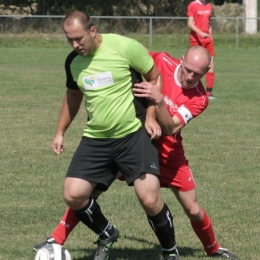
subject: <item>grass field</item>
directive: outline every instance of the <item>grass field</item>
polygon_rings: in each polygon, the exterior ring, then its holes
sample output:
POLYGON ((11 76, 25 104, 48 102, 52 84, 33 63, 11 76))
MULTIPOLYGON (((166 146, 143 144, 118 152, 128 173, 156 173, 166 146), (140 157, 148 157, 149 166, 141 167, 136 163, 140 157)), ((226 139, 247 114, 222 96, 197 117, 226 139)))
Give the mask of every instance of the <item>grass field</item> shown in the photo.
MULTIPOLYGON (((71 49, 67 46, 61 45, 30 47, 16 46, 10 42, 11 47, 0 47, 0 167, 1 171, 0 180, 1 195, 0 200, 0 260, 25 260, 34 259, 35 253, 31 250, 34 244, 42 241, 48 236, 59 221, 66 207, 62 197, 62 184, 67 167, 80 139, 86 116, 83 106, 75 120, 67 132, 65 141, 66 151, 60 156, 54 155, 50 148, 56 125, 65 88, 64 60, 71 49)), ((215 63, 216 77, 214 93, 218 100, 210 102, 208 109, 183 130, 184 143, 187 155, 196 180, 199 200, 210 216, 220 244, 238 255, 241 260, 260 260, 259 240, 260 228, 260 213, 259 194, 260 178, 259 174, 260 164, 260 122, 259 68, 260 52, 259 48, 236 49, 217 47, 215 63)), ((125 260, 160 259, 161 254, 159 245, 147 222, 146 217, 136 199, 132 188, 127 188, 124 183, 116 181, 108 192, 98 199, 106 216, 119 227, 122 236, 115 245, 110 259, 125 260)), ((192 230, 187 218, 169 190, 163 189, 162 193, 174 216, 177 242, 183 260, 193 260, 206 259, 202 246, 192 230)), ((92 260, 96 248, 92 243, 97 238, 80 223, 73 232, 65 245, 70 251, 74 260, 92 260)), ((153 50, 164 50, 177 57, 184 53, 186 46, 179 47, 156 43, 153 50)))

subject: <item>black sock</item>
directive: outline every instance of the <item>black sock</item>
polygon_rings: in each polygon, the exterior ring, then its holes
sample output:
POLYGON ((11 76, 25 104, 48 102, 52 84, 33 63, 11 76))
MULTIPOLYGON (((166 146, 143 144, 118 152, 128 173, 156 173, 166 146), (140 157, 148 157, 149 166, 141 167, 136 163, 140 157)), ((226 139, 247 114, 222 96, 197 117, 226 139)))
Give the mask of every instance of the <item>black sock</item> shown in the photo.
POLYGON ((100 236, 99 236, 101 240, 107 239, 108 238, 112 236, 115 230, 114 226, 110 223, 108 221, 108 225, 100 236))
POLYGON ((96 201, 92 198, 90 198, 90 200, 86 206, 80 210, 74 211, 76 216, 87 226, 94 232, 99 235, 101 239, 104 239, 111 236, 114 232, 114 227, 110 223, 105 217, 101 211, 100 207, 96 201))
POLYGON ((167 254, 174 253, 176 252, 176 244, 174 231, 173 222, 173 218, 170 211, 168 207, 165 203, 164 206, 162 210, 155 216, 148 216, 147 214, 148 221, 150 225, 155 233, 160 243, 163 250, 163 252, 167 252, 167 254))
POLYGON ((207 94, 213 93, 212 92, 212 88, 208 88, 207 86, 206 90, 207 94))

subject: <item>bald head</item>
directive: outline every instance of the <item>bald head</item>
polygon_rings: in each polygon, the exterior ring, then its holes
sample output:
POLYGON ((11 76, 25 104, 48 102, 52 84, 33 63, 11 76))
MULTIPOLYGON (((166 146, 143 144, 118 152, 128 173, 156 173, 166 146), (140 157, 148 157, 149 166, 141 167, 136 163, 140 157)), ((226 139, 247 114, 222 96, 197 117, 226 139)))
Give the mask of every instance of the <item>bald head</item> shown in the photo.
POLYGON ((89 30, 93 25, 94 27, 94 23, 90 16, 87 13, 79 11, 74 11, 67 14, 63 21, 63 28, 66 26, 71 26, 77 23, 81 24, 84 29, 85 30, 89 30))
POLYGON ((199 81, 207 72, 210 68, 210 64, 212 58, 210 54, 204 47, 198 46, 193 46, 188 49, 185 54, 181 58, 181 65, 179 70, 178 71, 178 78, 180 82, 184 88, 191 88, 195 86, 199 81))
POLYGON ((195 62, 199 65, 198 66, 203 68, 204 71, 205 69, 205 73, 207 72, 212 59, 211 55, 204 47, 200 46, 191 46, 186 52, 184 56, 184 60, 191 62, 195 62))

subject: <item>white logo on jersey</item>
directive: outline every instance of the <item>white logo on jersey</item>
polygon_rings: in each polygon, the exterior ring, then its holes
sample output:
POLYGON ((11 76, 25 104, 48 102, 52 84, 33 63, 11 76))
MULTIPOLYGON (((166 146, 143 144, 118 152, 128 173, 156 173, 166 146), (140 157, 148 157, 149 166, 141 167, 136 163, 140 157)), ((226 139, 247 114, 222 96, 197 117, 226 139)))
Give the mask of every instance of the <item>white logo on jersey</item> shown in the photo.
POLYGON ((107 71, 109 72, 98 73, 100 74, 95 74, 83 77, 83 81, 84 89, 87 90, 95 89, 113 84, 114 82, 111 71, 107 71))
POLYGON ((196 12, 200 15, 206 15, 211 13, 211 11, 209 10, 203 10, 205 11, 201 10, 199 10, 196 12))
POLYGON ((177 111, 178 110, 178 106, 166 95, 165 97, 164 95, 164 101, 166 104, 166 105, 170 107, 170 111, 173 112, 177 111))
POLYGON ((163 60, 167 62, 168 64, 172 66, 173 64, 165 57, 163 57, 163 60))

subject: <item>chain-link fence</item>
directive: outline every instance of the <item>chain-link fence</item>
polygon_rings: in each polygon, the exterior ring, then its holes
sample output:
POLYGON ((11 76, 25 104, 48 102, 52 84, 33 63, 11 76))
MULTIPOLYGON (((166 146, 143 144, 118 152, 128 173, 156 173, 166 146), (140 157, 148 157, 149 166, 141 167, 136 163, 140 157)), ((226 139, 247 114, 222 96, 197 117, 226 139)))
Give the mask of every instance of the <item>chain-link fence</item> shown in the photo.
MULTIPOLYGON (((180 38, 189 34, 189 30, 187 26, 187 17, 150 17, 128 16, 92 16, 93 19, 98 28, 100 33, 117 33, 123 35, 130 35, 132 34, 149 37, 149 45, 153 46, 153 37, 159 35, 170 34, 175 35, 180 38)), ((32 16, 12 15, 0 15, 0 34, 42 34, 63 35, 61 24, 64 16, 44 16, 38 15, 32 16)), ((244 41, 251 42, 259 46, 260 46, 260 36, 259 32, 260 28, 260 18, 256 18, 257 26, 258 30, 256 34, 252 35, 246 35, 244 31, 246 19, 242 17, 211 17, 211 23, 214 40, 224 41, 228 41, 232 43, 237 47, 244 41)))

